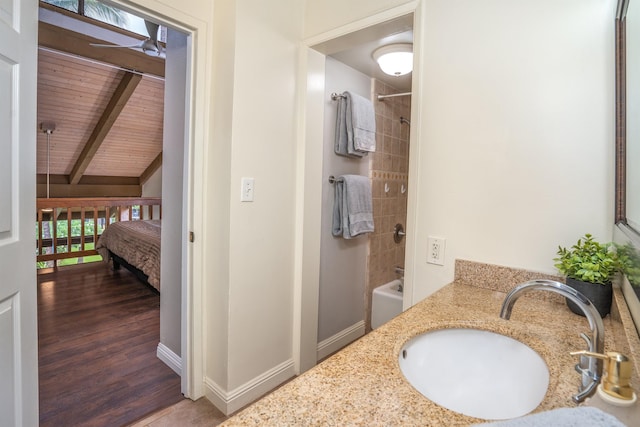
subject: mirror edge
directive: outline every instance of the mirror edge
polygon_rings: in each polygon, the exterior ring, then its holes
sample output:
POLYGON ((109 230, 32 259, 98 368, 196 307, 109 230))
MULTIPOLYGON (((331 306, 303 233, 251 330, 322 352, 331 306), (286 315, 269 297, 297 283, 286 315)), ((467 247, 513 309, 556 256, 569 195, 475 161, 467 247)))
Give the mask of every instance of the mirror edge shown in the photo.
MULTIPOLYGON (((618 245, 630 245, 634 248, 640 248, 640 233, 627 225, 626 210, 626 77, 626 17, 629 0, 618 0, 616 13, 615 32, 615 224, 613 232, 613 242, 618 245)), ((620 284, 637 331, 640 336, 640 302, 626 275, 620 284)))
POLYGON ((626 223, 626 16, 629 0, 618 0, 616 13, 615 32, 615 221, 616 225, 622 223, 626 223))

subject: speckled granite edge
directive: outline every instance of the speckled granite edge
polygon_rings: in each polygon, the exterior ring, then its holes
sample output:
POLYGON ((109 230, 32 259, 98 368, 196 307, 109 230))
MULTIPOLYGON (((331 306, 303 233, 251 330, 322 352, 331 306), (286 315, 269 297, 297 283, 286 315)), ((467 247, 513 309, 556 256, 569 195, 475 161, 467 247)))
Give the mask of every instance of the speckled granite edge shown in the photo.
MULTIPOLYGON (((455 273, 454 282, 496 291, 507 293, 514 287, 519 284, 532 280, 538 279, 551 280, 564 283, 565 279, 561 276, 515 268, 466 260, 456 259, 455 264, 455 273)), ((561 302, 565 300, 559 295, 547 292, 538 293, 540 298, 557 302, 561 302)))
POLYGON ((455 264, 454 282, 458 283, 507 293, 515 286, 521 283, 536 279, 554 280, 565 283, 562 276, 497 265, 482 263, 466 260, 456 259, 455 264))

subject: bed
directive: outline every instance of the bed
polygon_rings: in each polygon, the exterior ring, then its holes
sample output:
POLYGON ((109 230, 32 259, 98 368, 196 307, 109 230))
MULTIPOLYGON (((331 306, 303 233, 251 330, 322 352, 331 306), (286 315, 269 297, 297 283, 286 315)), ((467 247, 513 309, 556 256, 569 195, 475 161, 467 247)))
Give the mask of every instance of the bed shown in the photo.
POLYGON ((114 269, 118 269, 121 264, 138 276, 141 280, 146 282, 160 292, 160 250, 161 220, 141 220, 139 221, 124 221, 112 223, 103 231, 96 245, 96 249, 105 262, 113 261, 114 269))

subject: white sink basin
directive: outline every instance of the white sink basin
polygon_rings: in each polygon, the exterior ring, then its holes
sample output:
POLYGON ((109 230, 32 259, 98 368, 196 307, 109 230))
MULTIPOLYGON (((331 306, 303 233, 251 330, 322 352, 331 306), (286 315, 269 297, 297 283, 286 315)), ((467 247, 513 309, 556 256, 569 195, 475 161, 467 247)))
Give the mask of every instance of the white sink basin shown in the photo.
POLYGON ((508 419, 525 415, 537 407, 543 399, 548 388, 549 378, 548 368, 542 358, 528 346, 514 339, 492 332, 474 329, 440 329, 423 334, 408 341, 403 347, 399 356, 400 369, 411 385, 427 398, 448 409, 470 416, 490 420, 508 419))

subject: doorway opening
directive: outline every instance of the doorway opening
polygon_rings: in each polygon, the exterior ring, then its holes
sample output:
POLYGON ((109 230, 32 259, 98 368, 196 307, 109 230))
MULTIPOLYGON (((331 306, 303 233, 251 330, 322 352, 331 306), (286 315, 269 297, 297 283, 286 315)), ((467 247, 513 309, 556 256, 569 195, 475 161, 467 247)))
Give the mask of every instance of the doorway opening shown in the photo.
MULTIPOLYGON (((93 18, 76 16, 55 6, 41 3, 40 18, 43 38, 49 33, 62 32, 50 38, 68 45, 52 47, 40 41, 39 56, 53 58, 58 67, 39 70, 55 73, 66 96, 55 96, 53 110, 38 109, 38 122, 51 121, 57 123, 54 146, 50 156, 47 188, 68 191, 72 197, 79 187, 92 196, 157 198, 162 199, 161 213, 156 211, 154 219, 162 217, 162 242, 171 242, 163 245, 160 275, 163 279, 156 308, 159 313, 157 341, 151 357, 159 359, 179 376, 183 369, 185 332, 182 297, 187 286, 188 253, 185 233, 189 209, 187 205, 190 139, 189 83, 190 34, 149 14, 133 12, 132 16, 143 24, 138 30, 113 29, 109 23, 95 23, 93 18), (144 52, 138 64, 147 63, 145 56, 151 58, 151 64, 162 62, 162 72, 132 67, 129 58, 122 64, 110 62, 117 54, 130 58, 135 48, 93 46, 89 43, 82 44, 84 52, 69 52, 76 44, 68 40, 73 34, 103 41, 99 44, 130 46, 139 45, 152 37, 147 26, 150 22, 160 26, 158 33, 160 52, 144 52), (101 122, 113 120, 99 146, 91 152, 84 147, 74 149, 64 145, 75 139, 82 141, 92 140, 101 122), (73 131, 79 120, 94 105, 98 113, 88 114, 90 127, 73 131), (132 75, 139 81, 135 87, 122 84, 122 75, 132 75), (82 156, 90 159, 82 172, 77 172, 78 159, 82 156), (85 92, 73 97, 68 97, 75 82, 85 92), (41 114, 70 114, 71 118, 42 117, 41 114), (94 73, 106 75, 103 84, 93 80, 94 73), (66 84, 61 81, 68 73, 74 77, 66 84), (127 99, 117 92, 132 92, 127 99), (104 112, 110 110, 113 117, 105 117, 104 112), (66 139, 63 131, 70 131, 66 139)), ((186 374, 178 382, 177 392, 186 393, 186 374)), ((108 218, 115 212, 96 208, 98 218, 108 218)), ((118 222, 128 215, 129 220, 137 215, 117 209, 118 222)), ((64 211, 68 219, 82 214, 82 208, 77 214, 72 207, 64 211)), ((85 7, 93 5, 112 7, 100 2, 83 1, 85 7)), ((109 272, 126 282, 126 272, 109 272)), ((119 362, 126 374, 126 359, 120 358, 119 362)), ((153 389, 141 390, 152 395, 153 389)), ((95 233, 93 244, 100 240, 95 233)), ((64 238, 76 239, 71 233, 64 238)))
POLYGON ((407 225, 407 206, 409 182, 409 171, 412 73, 391 76, 383 72, 374 57, 374 52, 397 45, 412 47, 414 14, 410 13, 310 46, 323 57, 318 56, 316 74, 322 69, 324 84, 322 96, 324 122, 322 126, 322 194, 320 227, 319 278, 316 360, 320 360, 371 330, 372 295, 375 288, 396 280, 403 284, 406 239, 403 238, 407 225), (327 177, 354 174, 368 177, 371 183, 374 224, 375 231, 363 238, 348 240, 334 237, 331 231, 335 188, 327 177), (334 94, 339 94, 349 91, 368 99, 373 105, 376 123, 376 150, 365 157, 355 159, 334 154, 334 135, 337 108, 334 94))

